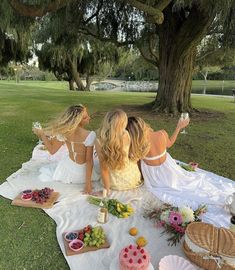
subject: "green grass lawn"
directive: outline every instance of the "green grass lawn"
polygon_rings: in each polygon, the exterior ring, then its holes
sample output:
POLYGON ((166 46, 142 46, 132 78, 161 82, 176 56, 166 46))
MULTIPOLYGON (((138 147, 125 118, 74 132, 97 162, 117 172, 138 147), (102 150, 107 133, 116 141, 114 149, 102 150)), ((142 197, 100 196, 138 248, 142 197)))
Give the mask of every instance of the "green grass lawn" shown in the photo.
MULTIPOLYGON (((147 121, 156 129, 166 129, 170 134, 174 129, 178 118, 161 116, 148 110, 148 106, 143 105, 152 101, 155 95, 151 93, 131 93, 125 92, 121 93, 107 92, 67 92, 67 84, 62 82, 22 82, 17 85, 13 82, 0 81, 0 169, 0 183, 4 182, 7 177, 20 168, 22 163, 30 159, 32 150, 38 140, 31 132, 32 121, 39 121, 44 123, 71 104, 85 103, 94 117, 90 125, 90 129, 98 128, 102 118, 106 111, 116 108, 122 108, 130 114, 142 116, 147 121)), ((58 245, 55 234, 55 223, 42 210, 10 206, 10 200, 0 197, 0 270, 57 269, 69 269, 58 245)), ((169 152, 177 159, 187 162, 192 161, 199 161, 200 167, 232 179, 235 178, 234 154, 235 150, 234 136, 235 132, 235 104, 231 98, 225 98, 194 96, 192 100, 194 106, 203 112, 192 116, 190 125, 187 129, 189 135, 179 135, 177 142, 169 152)))

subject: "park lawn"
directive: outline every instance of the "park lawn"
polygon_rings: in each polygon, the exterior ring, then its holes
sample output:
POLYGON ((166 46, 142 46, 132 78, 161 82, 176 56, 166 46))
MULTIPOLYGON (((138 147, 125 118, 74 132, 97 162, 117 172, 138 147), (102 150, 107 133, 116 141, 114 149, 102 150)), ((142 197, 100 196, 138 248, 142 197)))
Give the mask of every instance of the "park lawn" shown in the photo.
MULTIPOLYGON (((106 111, 116 108, 122 108, 130 114, 142 116, 147 121, 156 129, 166 129, 170 134, 174 129, 177 121, 176 117, 161 116, 151 112, 146 104, 152 101, 155 95, 151 93, 105 92, 67 92, 67 84, 63 82, 21 82, 18 86, 13 82, 0 81, 0 167, 0 183, 4 182, 6 178, 21 167, 22 163, 30 159, 32 150, 38 140, 31 132, 32 121, 38 121, 44 123, 63 110, 69 105, 82 103, 86 105, 93 116, 89 129, 97 129, 106 111)), ((235 178, 234 156, 235 150, 234 136, 235 132, 235 104, 232 98, 193 96, 192 101, 195 108, 201 109, 201 114, 197 114, 192 117, 190 125, 187 129, 188 135, 179 135, 177 142, 169 151, 175 158, 186 162, 193 161, 199 162, 200 167, 232 179, 235 178)), ((69 269, 57 243, 55 231, 55 223, 42 210, 10 206, 10 200, 0 197, 0 237, 1 241, 0 248, 0 270, 57 269, 55 270, 69 269)))

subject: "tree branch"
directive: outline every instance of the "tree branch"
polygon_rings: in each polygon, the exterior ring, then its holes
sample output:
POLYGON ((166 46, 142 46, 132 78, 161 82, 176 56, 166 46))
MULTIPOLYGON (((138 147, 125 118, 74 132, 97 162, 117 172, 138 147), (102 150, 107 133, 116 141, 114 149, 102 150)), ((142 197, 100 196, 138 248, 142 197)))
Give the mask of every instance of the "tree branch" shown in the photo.
POLYGON ((50 12, 55 11, 67 5, 69 1, 65 0, 55 0, 47 5, 46 6, 36 5, 28 5, 23 3, 19 0, 9 0, 9 3, 14 10, 18 13, 23 16, 34 17, 41 17, 47 13, 50 12))
POLYGON ((151 23, 163 24, 164 16, 161 10, 158 9, 148 5, 142 3, 142 2, 135 0, 126 0, 127 3, 146 13, 149 17, 147 17, 147 21, 151 23))
POLYGON ((193 47, 197 46, 200 41, 206 33, 209 27, 212 23, 214 19, 215 14, 212 10, 207 12, 199 11, 197 6, 195 5, 194 5, 189 15, 181 27, 176 37, 175 42, 177 45, 178 43, 177 48, 179 48, 179 54, 188 50, 192 47, 193 47), (200 23, 195 25, 195 18, 197 18, 200 23))
POLYGON ((90 21, 95 17, 99 17, 96 15, 99 15, 99 13, 103 5, 103 0, 100 0, 98 4, 96 12, 93 14, 86 20, 83 22, 86 24, 90 21))
POLYGON ((80 34, 81 33, 85 35, 89 35, 95 38, 101 40, 99 41, 110 42, 114 44, 118 47, 125 46, 131 44, 133 44, 133 40, 132 42, 130 41, 126 41, 120 42, 116 40, 118 39, 112 38, 103 37, 99 32, 97 33, 93 32, 89 27, 82 27, 77 30, 80 34))
POLYGON ((154 59, 149 57, 146 53, 143 46, 140 45, 140 42, 137 42, 136 45, 138 48, 140 52, 142 57, 148 62, 155 66, 155 67, 159 65, 158 61, 155 59, 154 61, 154 59))
POLYGON ((158 66, 159 64, 159 55, 154 51, 153 46, 153 38, 152 40, 151 36, 149 36, 149 50, 151 55, 155 58, 155 62, 156 62, 158 66))
POLYGON ((200 61, 201 60, 207 56, 211 54, 216 52, 217 51, 214 50, 210 51, 201 56, 197 58, 196 57, 196 62, 200 61))

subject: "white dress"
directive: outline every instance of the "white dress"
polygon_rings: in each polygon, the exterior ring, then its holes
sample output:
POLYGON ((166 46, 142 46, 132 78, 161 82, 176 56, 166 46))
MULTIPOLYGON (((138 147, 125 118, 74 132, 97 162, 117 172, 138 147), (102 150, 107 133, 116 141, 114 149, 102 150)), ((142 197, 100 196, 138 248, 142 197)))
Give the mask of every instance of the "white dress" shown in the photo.
MULTIPOLYGON (((167 202, 178 206, 187 205, 193 208, 197 208, 199 204, 206 203, 204 204, 213 205, 224 206, 226 198, 235 191, 235 183, 217 175, 198 169, 194 172, 189 172, 180 167, 168 152, 166 154, 166 159, 164 163, 159 166, 153 166, 147 165, 142 159, 141 164, 142 173, 144 178, 144 183, 147 189, 164 202, 167 202)), ((145 158, 152 160, 159 159, 162 155, 152 158, 145 158)))
MULTIPOLYGON (((69 156, 65 156, 64 158, 60 160, 56 166, 52 164, 50 166, 42 167, 40 170, 40 174, 39 178, 40 180, 45 182, 52 181, 59 181, 65 183, 83 184, 86 180, 86 163, 80 164, 79 164, 72 160, 69 156)), ((71 144, 72 152, 76 160, 76 154, 77 154, 74 150, 74 144, 78 143, 83 144, 87 147, 90 146, 94 146, 95 138, 96 140, 96 135, 94 131, 91 131, 83 142, 70 142, 71 144)), ((92 176, 92 180, 95 181, 100 179, 100 176, 93 170, 92 176)), ((61 136, 57 136, 57 139, 61 141, 65 141, 65 139, 61 136)))

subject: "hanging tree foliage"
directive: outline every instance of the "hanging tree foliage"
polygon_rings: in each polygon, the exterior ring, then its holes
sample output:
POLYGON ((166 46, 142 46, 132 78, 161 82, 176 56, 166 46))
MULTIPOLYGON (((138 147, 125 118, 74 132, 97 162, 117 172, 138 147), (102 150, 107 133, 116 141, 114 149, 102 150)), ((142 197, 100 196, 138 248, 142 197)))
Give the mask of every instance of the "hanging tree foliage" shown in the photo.
POLYGON ((143 57, 159 69, 159 89, 153 106, 155 110, 162 112, 174 113, 193 110, 190 99, 192 80, 192 75, 198 45, 204 37, 218 30, 220 31, 219 37, 223 46, 225 47, 234 45, 234 14, 235 0, 149 0, 145 1, 141 0, 97 0, 45 1, 35 1, 31 0, 25 1, 15 0, 10 2, 15 9, 25 15, 25 9, 34 16, 41 16, 47 12, 61 8, 62 6, 66 8, 73 23, 71 30, 96 37, 103 41, 111 41, 118 45, 133 44, 138 47, 143 57), (22 5, 17 7, 17 3, 22 5))
POLYGON ((0 65, 5 66, 11 61, 20 62, 26 60, 30 55, 29 48, 31 27, 33 26, 34 20, 28 17, 24 17, 20 15, 12 9, 7 0, 0 1, 0 65))
POLYGON ((44 17, 39 21, 34 35, 36 56, 37 55, 39 59, 39 66, 40 68, 54 72, 55 76, 59 79, 67 80, 70 86, 70 90, 74 90, 73 84, 76 83, 78 90, 89 90, 91 82, 91 76, 98 72, 101 63, 110 62, 114 63, 117 61, 118 55, 117 51, 114 45, 109 43, 102 44, 99 40, 89 37, 77 32, 71 31, 73 27, 73 22, 70 16, 71 12, 64 8, 61 9, 52 14, 50 14, 44 17), (86 76, 86 85, 85 87, 81 79, 81 75, 86 76))

